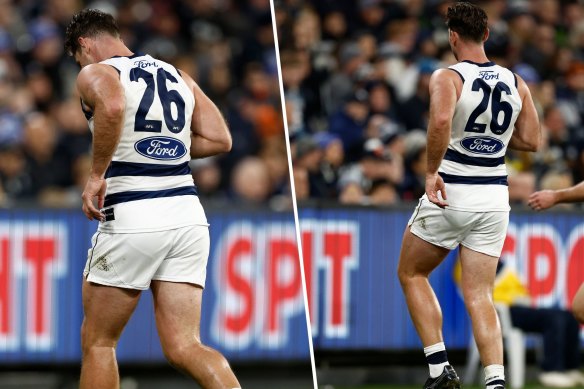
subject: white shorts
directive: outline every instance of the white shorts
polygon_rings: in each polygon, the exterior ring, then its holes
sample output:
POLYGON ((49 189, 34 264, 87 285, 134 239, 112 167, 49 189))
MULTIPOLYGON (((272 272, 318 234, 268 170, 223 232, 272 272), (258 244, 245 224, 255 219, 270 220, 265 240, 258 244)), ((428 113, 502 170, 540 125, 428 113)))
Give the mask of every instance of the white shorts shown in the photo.
POLYGON ((475 251, 494 257, 500 257, 506 235, 509 218, 509 212, 505 211, 475 212, 459 211, 446 208, 442 209, 425 198, 421 198, 419 203, 408 223, 411 233, 432 244, 452 250, 460 244, 475 251))
POLYGON ((92 246, 88 251, 88 257, 83 275, 88 281, 103 285, 142 290, 148 289, 152 280, 190 283, 205 287, 206 269, 210 243, 208 226, 194 225, 165 231, 137 233, 120 233, 114 234, 97 231, 92 238, 92 246))

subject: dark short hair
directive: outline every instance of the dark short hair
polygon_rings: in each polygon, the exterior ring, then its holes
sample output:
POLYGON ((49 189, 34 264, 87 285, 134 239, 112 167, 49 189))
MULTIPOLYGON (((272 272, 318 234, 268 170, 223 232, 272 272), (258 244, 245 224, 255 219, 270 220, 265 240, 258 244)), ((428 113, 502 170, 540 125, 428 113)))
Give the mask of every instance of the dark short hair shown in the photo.
POLYGON ((119 28, 113 16, 97 9, 85 9, 74 15, 66 30, 66 34, 64 46, 65 50, 68 55, 74 56, 77 51, 80 47, 78 42, 78 38, 83 37, 91 37, 93 38, 102 33, 106 33, 119 38, 119 28))
POLYGON ((469 40, 479 43, 482 42, 488 27, 488 18, 483 9, 473 4, 466 2, 458 2, 447 9, 446 24, 450 30, 458 33, 462 39, 469 40))

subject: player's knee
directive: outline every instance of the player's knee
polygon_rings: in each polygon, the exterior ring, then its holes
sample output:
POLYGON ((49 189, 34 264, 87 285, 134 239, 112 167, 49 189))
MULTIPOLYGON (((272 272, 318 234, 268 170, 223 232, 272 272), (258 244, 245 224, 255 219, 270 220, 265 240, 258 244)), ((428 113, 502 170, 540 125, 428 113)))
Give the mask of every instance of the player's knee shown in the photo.
POLYGON ((402 287, 406 285, 409 279, 409 277, 401 271, 398 271, 398 277, 399 281, 402 286, 402 287))
POLYGON ((399 281, 402 286, 403 287, 407 286, 410 281, 412 281, 414 274, 400 266, 398 269, 398 277, 399 281))
POLYGON ((189 342, 174 343, 174 345, 165 347, 163 349, 164 354, 169 363, 176 368, 180 369, 185 366, 192 359, 193 355, 199 355, 196 349, 201 346, 200 342, 193 340, 189 342))
POLYGON ((462 292, 465 302, 467 306, 472 305, 476 305, 481 306, 486 304, 493 305, 492 292, 493 294, 491 286, 473 284, 465 281, 462 285, 462 292))
POLYGON ((97 341, 94 339, 89 339, 83 340, 82 338, 81 346, 83 355, 87 355, 98 352, 102 352, 106 349, 111 349, 115 350, 116 346, 116 341, 97 341))
POLYGON ((95 330, 90 328, 85 321, 84 321, 81 327, 81 343, 82 353, 86 355, 91 352, 91 350, 97 347, 102 348, 115 348, 117 343, 117 339, 112 338, 95 330))

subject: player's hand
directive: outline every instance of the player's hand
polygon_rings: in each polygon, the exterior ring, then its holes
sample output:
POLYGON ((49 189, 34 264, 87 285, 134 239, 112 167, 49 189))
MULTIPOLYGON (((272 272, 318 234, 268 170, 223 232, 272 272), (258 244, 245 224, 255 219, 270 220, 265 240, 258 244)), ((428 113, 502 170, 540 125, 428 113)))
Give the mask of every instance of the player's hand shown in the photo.
POLYGON ((441 208, 445 208, 448 204, 446 201, 447 197, 445 189, 445 185, 443 180, 437 172, 433 174, 426 174, 426 179, 425 188, 426 194, 429 200, 441 208), (440 196, 437 194, 440 193, 440 196))
POLYGON ((89 220, 98 220, 102 222, 105 221, 105 215, 99 211, 103 208, 106 189, 106 182, 104 178, 90 177, 87 182, 82 196, 83 204, 82 209, 84 213, 89 220), (93 201, 96 196, 98 201, 97 200, 98 207, 96 208, 93 201))
POLYGON ((528 205, 534 210, 539 211, 547 209, 557 204, 557 195, 555 191, 551 190, 545 190, 539 191, 531 194, 528 201, 528 205))

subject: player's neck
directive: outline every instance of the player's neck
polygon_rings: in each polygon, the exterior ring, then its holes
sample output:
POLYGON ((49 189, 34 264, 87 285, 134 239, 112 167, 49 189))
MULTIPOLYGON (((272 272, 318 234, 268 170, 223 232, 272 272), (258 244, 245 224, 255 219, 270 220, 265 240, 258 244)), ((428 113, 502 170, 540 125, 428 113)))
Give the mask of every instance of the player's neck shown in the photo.
POLYGON ((111 58, 115 56, 130 56, 134 53, 119 39, 112 37, 107 36, 103 37, 106 42, 100 46, 101 50, 100 49, 99 55, 103 60, 111 58))
POLYGON ((490 62, 486 55, 482 46, 472 46, 468 46, 459 48, 458 55, 458 61, 460 62, 465 61, 469 61, 475 63, 483 63, 490 62))

